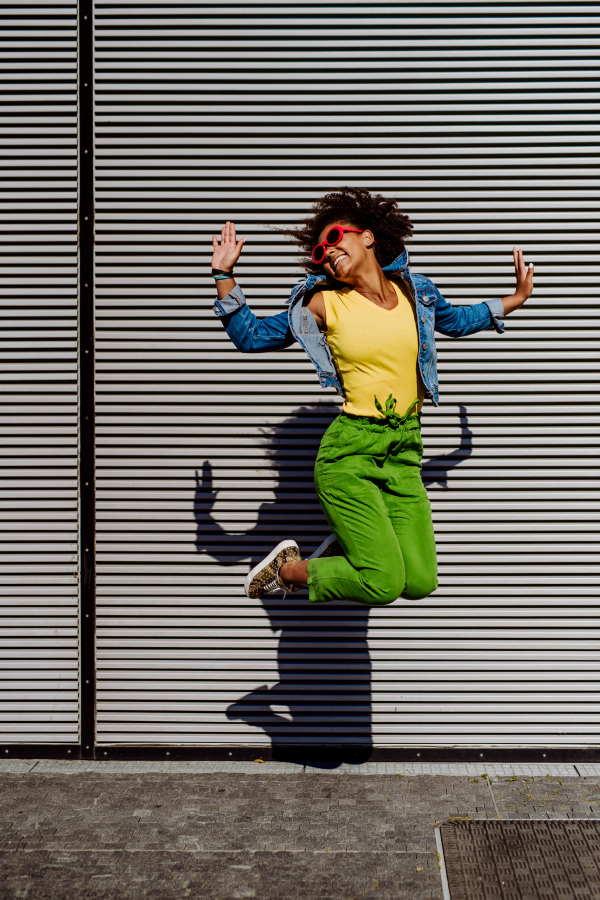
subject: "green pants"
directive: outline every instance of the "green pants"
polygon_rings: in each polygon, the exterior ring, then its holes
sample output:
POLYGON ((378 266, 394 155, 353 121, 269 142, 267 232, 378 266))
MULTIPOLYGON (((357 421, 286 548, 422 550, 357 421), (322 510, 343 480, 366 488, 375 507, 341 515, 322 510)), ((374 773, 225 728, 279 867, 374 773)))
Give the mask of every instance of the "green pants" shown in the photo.
POLYGON ((428 595, 437 588, 437 560, 429 499, 421 479, 422 443, 418 416, 398 417, 388 408, 388 416, 382 421, 342 414, 329 427, 322 440, 315 466, 315 486, 325 515, 344 552, 344 556, 317 558, 308 562, 309 597, 312 602, 343 600, 374 606, 388 604, 400 597, 419 599, 428 595))

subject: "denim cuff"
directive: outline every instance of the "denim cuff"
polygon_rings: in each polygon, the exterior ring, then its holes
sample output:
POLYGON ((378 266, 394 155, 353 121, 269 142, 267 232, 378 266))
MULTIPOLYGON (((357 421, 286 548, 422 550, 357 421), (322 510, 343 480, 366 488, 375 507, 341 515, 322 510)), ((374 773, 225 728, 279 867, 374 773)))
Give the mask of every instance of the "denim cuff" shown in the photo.
POLYGON ((504 323, 500 319, 504 317, 504 307, 501 299, 495 297, 495 299, 483 301, 489 307, 491 318, 491 323, 497 333, 502 334, 505 329, 504 323))
POLYGON ((213 310, 216 315, 220 317, 226 316, 238 310, 242 306, 246 304, 246 299, 240 286, 236 284, 230 293, 224 299, 215 299, 213 310))

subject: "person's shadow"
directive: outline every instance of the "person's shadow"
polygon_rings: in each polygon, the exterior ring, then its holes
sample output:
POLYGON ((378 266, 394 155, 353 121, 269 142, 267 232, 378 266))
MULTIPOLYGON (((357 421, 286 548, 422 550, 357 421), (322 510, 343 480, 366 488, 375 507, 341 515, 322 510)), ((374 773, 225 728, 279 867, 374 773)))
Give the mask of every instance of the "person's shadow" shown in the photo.
POLYGON ((449 472, 468 458, 472 453, 472 432, 469 427, 466 406, 459 405, 461 430, 461 439, 459 447, 446 454, 430 458, 423 462, 422 476, 425 486, 428 490, 437 483, 444 490, 448 490, 448 476, 449 472))
MULTIPOLYGON (((304 762, 331 769, 343 763, 360 763, 372 756, 372 722, 371 662, 367 639, 370 608, 354 603, 309 604, 307 590, 285 597, 280 594, 261 600, 273 632, 280 631, 277 654, 279 681, 271 687, 261 685, 228 707, 227 717, 263 730, 271 739, 273 759, 297 761, 299 747, 304 762), (313 758, 305 748, 315 747, 313 758)), ((285 536, 298 540, 303 557, 310 555, 330 532, 314 490, 313 473, 315 460, 323 433, 340 412, 338 407, 325 403, 300 408, 266 436, 267 454, 276 475, 275 500, 261 504, 255 526, 240 534, 225 530, 211 514, 217 495, 213 488, 212 466, 208 460, 203 463, 201 477, 197 471, 194 515, 197 523, 196 552, 209 555, 223 566, 247 563, 251 569, 285 536)), ((429 460, 424 473, 431 468, 433 479, 447 489, 447 472, 471 453, 470 435, 465 416, 461 446, 453 453, 429 460)))
MULTIPOLYGON (((371 663, 367 641, 369 608, 353 603, 309 604, 307 589, 294 594, 268 596, 261 601, 273 632, 280 632, 277 654, 279 681, 275 685, 258 687, 227 708, 227 717, 261 729, 271 738, 273 759, 296 760, 301 747, 305 760, 307 746, 315 747, 313 763, 326 767, 369 759, 372 747, 371 663)), ((274 500, 261 504, 255 527, 242 533, 227 532, 213 517, 212 510, 217 494, 213 489, 211 463, 204 461, 201 477, 197 476, 194 513, 197 523, 196 551, 210 555, 223 566, 247 563, 251 569, 281 540, 289 536, 298 541, 303 558, 311 554, 330 532, 314 489, 313 476, 314 464, 322 436, 340 410, 328 402, 300 408, 266 436, 267 450, 275 475, 274 500)))

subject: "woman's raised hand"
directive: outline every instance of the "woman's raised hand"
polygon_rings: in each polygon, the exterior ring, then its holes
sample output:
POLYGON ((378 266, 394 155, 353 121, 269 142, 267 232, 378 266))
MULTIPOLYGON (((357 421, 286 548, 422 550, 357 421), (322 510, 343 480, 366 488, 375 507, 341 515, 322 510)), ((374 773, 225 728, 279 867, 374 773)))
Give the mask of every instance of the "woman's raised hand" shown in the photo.
POLYGON ((221 231, 221 243, 219 244, 217 236, 213 234, 212 241, 214 250, 212 258, 212 267, 224 270, 230 272, 240 256, 245 239, 236 240, 235 223, 227 221, 221 231))
POLYGON ((533 293, 533 281, 534 267, 531 263, 527 268, 524 262, 522 249, 513 248, 513 257, 514 261, 517 285, 514 294, 501 298, 505 316, 522 306, 528 298, 533 293))
POLYGON ((526 267, 523 256, 523 250, 513 247, 513 254, 517 285, 515 294, 519 296, 523 303, 533 293, 533 280, 534 268, 533 263, 526 267))

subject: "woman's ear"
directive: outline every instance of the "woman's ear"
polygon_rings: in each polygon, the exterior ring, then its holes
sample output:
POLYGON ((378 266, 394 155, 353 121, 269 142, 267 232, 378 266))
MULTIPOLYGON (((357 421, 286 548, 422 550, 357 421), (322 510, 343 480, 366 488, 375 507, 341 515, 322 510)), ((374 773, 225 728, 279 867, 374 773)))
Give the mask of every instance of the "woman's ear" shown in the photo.
POLYGON ((365 241, 365 246, 370 249, 375 243, 374 234, 368 229, 363 232, 363 237, 365 241))

